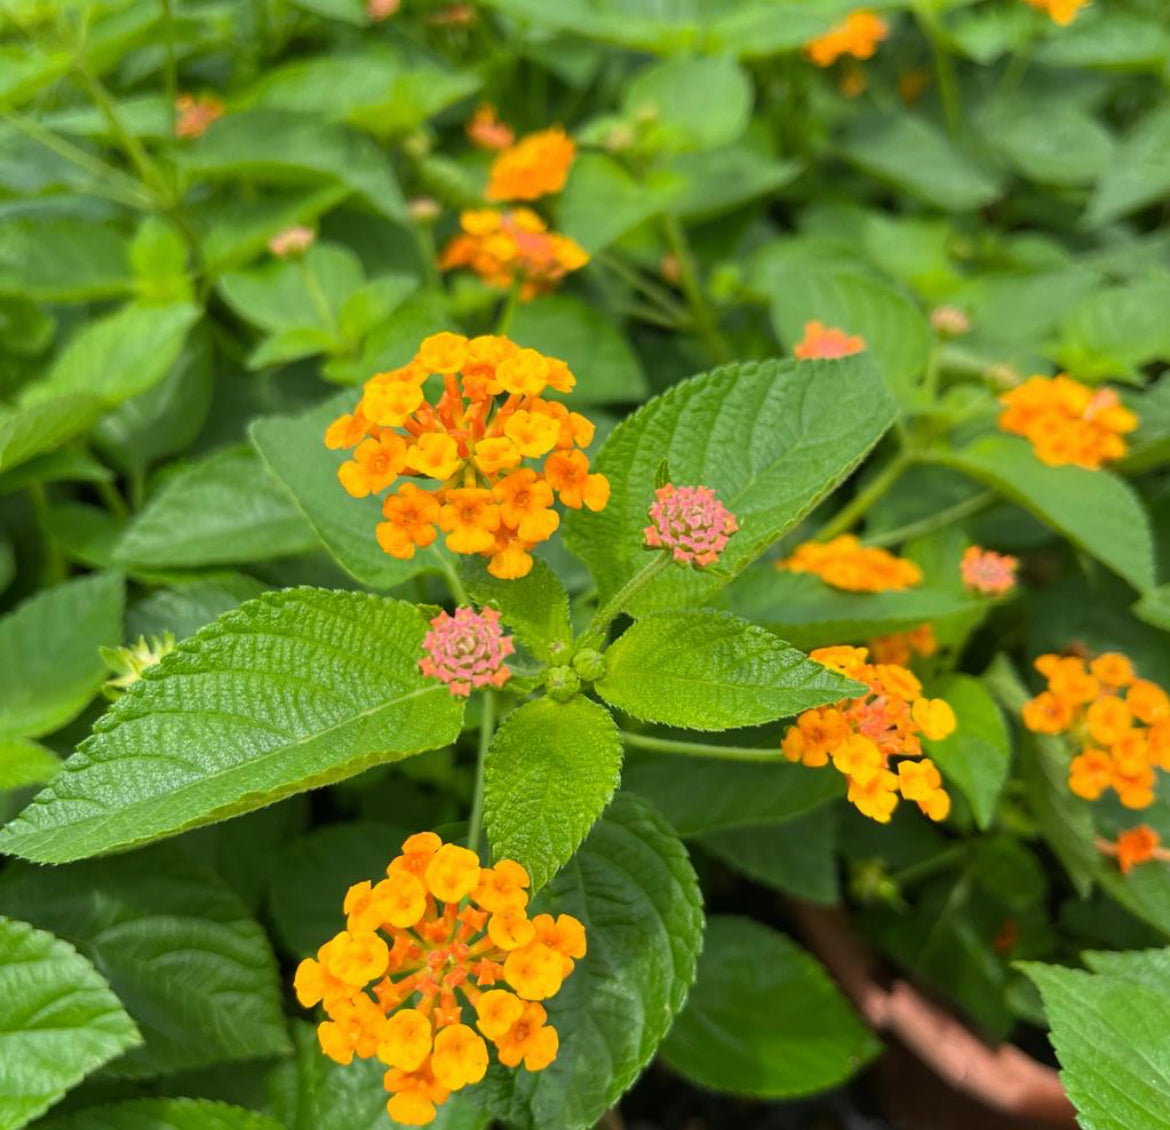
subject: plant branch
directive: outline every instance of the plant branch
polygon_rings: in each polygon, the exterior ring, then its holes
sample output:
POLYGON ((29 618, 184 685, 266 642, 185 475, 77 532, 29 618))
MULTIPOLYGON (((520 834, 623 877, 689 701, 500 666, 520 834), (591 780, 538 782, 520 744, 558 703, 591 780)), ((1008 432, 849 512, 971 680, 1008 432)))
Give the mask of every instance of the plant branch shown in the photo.
POLYGON ((742 762, 771 763, 789 763, 779 746, 770 749, 751 747, 727 746, 662 738, 622 731, 620 736, 627 747, 652 752, 742 762))
POLYGON ((815 536, 815 540, 824 541, 840 535, 851 529, 865 514, 870 508, 886 494, 915 459, 903 449, 889 461, 884 468, 824 525, 815 536))
POLYGON ((595 614, 588 628, 579 641, 577 649, 599 646, 603 641, 608 627, 634 595, 651 582, 673 559, 667 551, 657 553, 616 592, 595 614))
POLYGON ((885 547, 929 534, 982 511, 995 501, 996 495, 994 491, 982 491, 962 501, 919 520, 865 538, 865 543, 870 546, 885 547))
POLYGON ((470 850, 477 852, 482 830, 484 799, 485 760, 494 734, 496 711, 496 696, 490 688, 483 692, 483 711, 480 728, 474 790, 467 840, 467 845, 470 850))

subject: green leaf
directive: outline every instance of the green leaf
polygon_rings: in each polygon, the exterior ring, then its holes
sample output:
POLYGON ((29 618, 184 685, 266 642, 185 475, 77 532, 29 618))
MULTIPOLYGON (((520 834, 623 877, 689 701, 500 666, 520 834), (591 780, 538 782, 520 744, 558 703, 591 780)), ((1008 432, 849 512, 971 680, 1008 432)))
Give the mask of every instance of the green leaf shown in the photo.
POLYGON ((265 933, 237 897, 216 875, 193 864, 176 845, 161 845, 141 852, 46 870, 21 863, 8 867, 0 878, 0 913, 20 913, 27 921, 68 941, 101 972, 138 1024, 145 1041, 109 1068, 119 1076, 142 1077, 200 1067, 216 1062, 280 1055, 290 1050, 282 1012, 280 979, 265 933))
POLYGON ((885 377, 887 388, 904 404, 913 405, 922 399, 919 387, 926 371, 932 345, 932 334, 926 317, 914 302, 891 286, 851 270, 825 271, 801 267, 773 272, 770 277, 770 308, 773 325, 784 347, 791 352, 803 338, 806 323, 814 319, 862 337, 885 377))
POLYGON ((1170 585, 1164 585, 1145 593, 1133 607, 1134 614, 1147 623, 1166 631, 1170 631, 1170 585))
POLYGON ((641 756, 628 762, 623 773, 623 792, 634 793, 654 803, 681 836, 689 837, 726 829, 780 822, 808 813, 831 800, 845 796, 844 778, 834 771, 810 769, 781 761, 777 742, 777 762, 768 764, 739 763, 674 755, 641 756))
POLYGON ((551 644, 569 645, 572 640, 568 596, 560 579, 542 560, 534 559, 532 571, 525 577, 513 580, 500 580, 489 574, 482 558, 464 557, 460 564, 460 575, 469 594, 480 605, 489 604, 499 610, 503 621, 534 656, 546 663, 552 659, 551 644))
POLYGON ((1043 40, 1036 53, 1036 61, 1046 67, 1097 68, 1108 71, 1148 70, 1160 72, 1170 57, 1170 35, 1159 13, 1142 14, 1121 8, 1097 9, 1089 8, 1070 26, 1043 40))
POLYGON ((89 1107, 75 1113, 53 1118, 38 1124, 38 1130, 286 1130, 281 1124, 258 1112, 220 1102, 185 1098, 143 1098, 113 1104, 89 1107))
POLYGON ((821 966, 787 937, 749 919, 718 915, 709 920, 698 976, 687 1004, 662 1047, 663 1058, 672 1069, 701 1087, 757 1098, 790 1098, 826 1091, 845 1081, 880 1051, 880 1044, 861 1022, 821 966))
POLYGON ((639 182, 611 157, 595 153, 586 153, 575 160, 558 206, 559 226, 564 233, 574 239, 592 255, 602 250, 665 209, 676 185, 671 177, 669 184, 650 176, 639 182))
POLYGON ((359 195, 370 208, 391 219, 405 220, 407 215, 404 200, 387 157, 372 139, 305 114, 259 108, 226 115, 184 151, 182 167, 194 179, 240 179, 250 183, 283 185, 292 177, 311 183, 324 181, 344 184, 359 195))
POLYGON ((548 1005, 549 1021, 560 1034, 560 1050, 554 1063, 540 1073, 493 1071, 483 1086, 491 1092, 493 1115, 516 1130, 584 1130, 593 1126, 646 1067, 683 1003, 694 977, 703 924, 700 892, 684 847, 653 808, 623 795, 614 801, 575 857, 574 866, 563 871, 537 899, 533 910, 573 915, 586 925, 588 953, 548 1005))
POLYGON ((600 513, 574 512, 565 518, 567 543, 589 566, 604 596, 610 595, 644 565, 643 532, 653 495, 654 471, 666 457, 677 485, 708 485, 737 518, 740 527, 722 554, 718 576, 679 567, 662 575, 634 602, 634 610, 675 609, 707 600, 798 521, 860 462, 893 420, 895 408, 872 361, 861 355, 834 362, 769 362, 727 366, 676 385, 629 417, 610 435, 597 458, 595 469, 608 477, 613 491, 606 509, 600 513))
MULTIPOLYGON (((357 1059, 344 1067, 327 1058, 320 1049, 314 1027, 298 1021, 293 1027, 295 1057, 276 1066, 268 1076, 269 1105, 285 1130, 399 1130, 400 1123, 388 1118, 386 1108, 387 1095, 383 1085, 385 1066, 375 1059, 357 1059)), ((439 1109, 430 1130, 487 1130, 490 1116, 475 1104, 475 1089, 454 1093, 439 1109)))
POLYGON ((318 547, 317 536, 250 448, 230 448, 199 460, 169 478, 126 529, 116 549, 116 559, 122 564, 143 568, 181 568, 254 561, 300 553, 318 547))
POLYGON ((1070 757, 1061 740, 1035 735, 1024 742, 1021 750, 1020 765, 1028 803, 1042 836, 1065 869, 1079 894, 1085 898, 1099 869, 1100 856, 1095 844, 1095 833, 1091 809, 1086 802, 1072 794, 1068 788, 1068 769, 1070 757))
POLYGON ((730 211, 758 198, 770 196, 793 181, 801 172, 801 165, 795 161, 777 160, 743 144, 679 154, 669 165, 670 171, 682 179, 683 188, 671 205, 671 211, 686 219, 705 219, 730 211))
POLYGON ((934 622, 978 611, 984 604, 957 592, 928 588, 872 594, 843 592, 826 584, 814 575, 778 570, 769 562, 749 569, 727 589, 726 600, 732 612, 763 625, 769 630, 800 648, 834 645, 846 641, 861 642, 875 637, 913 629, 928 621, 934 622))
POLYGON ((237 573, 225 573, 215 577, 156 590, 130 606, 126 619, 126 638, 135 640, 139 635, 160 636, 169 631, 180 640, 191 635, 220 615, 236 608, 243 602, 259 596, 268 586, 252 577, 237 573))
POLYGON ((907 113, 863 117, 858 120, 841 146, 842 157, 866 173, 887 182, 896 188, 946 211, 967 212, 979 209, 997 198, 1001 190, 1000 184, 953 144, 939 129, 924 119, 907 113))
POLYGON ((1119 145, 1109 166, 1097 183, 1085 216, 1085 222, 1091 226, 1102 227, 1130 213, 1160 200, 1170 189, 1170 107, 1159 107, 1140 120, 1119 145))
POLYGON ((636 354, 608 317, 578 299, 565 295, 548 295, 539 301, 521 305, 514 314, 509 335, 515 342, 567 362, 578 379, 569 400, 571 406, 640 401, 649 393, 646 378, 636 354))
POLYGON ((218 619, 172 651, 108 711, 51 785, 0 834, 0 851, 43 862, 62 862, 137 844, 257 809, 289 795, 346 778, 366 768, 451 742, 461 730, 462 706, 440 683, 423 679, 417 667, 427 623, 415 606, 371 595, 300 588, 265 594, 218 619))
POLYGON ((0 295, 19 295, 39 301, 79 302, 125 295, 132 289, 125 238, 112 228, 77 219, 62 217, 47 221, 18 220, 6 222, 0 230, 0 295))
POLYGON ((60 760, 53 751, 40 744, 24 738, 0 738, 0 791, 44 784, 50 781, 60 767, 60 760))
POLYGON ((254 422, 250 431, 251 440, 268 469, 307 520, 335 561, 359 582, 370 587, 388 589, 403 583, 420 573, 442 571, 447 552, 437 543, 405 561, 389 557, 376 542, 375 527, 382 517, 379 498, 353 499, 337 480, 337 469, 349 453, 329 451, 324 442, 325 429, 339 414, 352 411, 359 396, 347 389, 305 414, 294 417, 264 417, 254 422))
POLYGON ((735 142, 748 128, 754 95, 750 79, 740 65, 726 55, 689 58, 677 57, 655 62, 640 71, 625 85, 624 102, 626 115, 645 124, 643 143, 651 147, 676 152, 717 147, 735 142))
POLYGON ((766 886, 811 902, 832 905, 839 901, 838 865, 835 853, 837 838, 837 808, 830 806, 822 807, 780 823, 718 830, 701 835, 698 842, 729 867, 766 886))
POLYGON ((56 1102, 83 1077, 142 1040, 133 1023, 98 972, 69 945, 23 922, 0 918, 0 1037, 5 1049, 0 1061, 0 1129, 18 1130, 56 1102))
POLYGON ((981 124, 985 139, 1000 151, 1020 174, 1042 185, 1074 186, 1093 182, 1109 169, 1114 153, 1114 137, 1087 111, 1075 105, 1062 103, 1060 96, 1044 100, 1038 106, 1028 96, 1018 95, 985 117, 981 124))
POLYGON ((607 651, 607 672, 597 683, 597 692, 613 706, 641 720, 698 730, 718 730, 755 725, 798 714, 812 707, 865 693, 863 687, 814 662, 761 627, 724 613, 697 610, 688 612, 657 613, 636 621, 607 651))
POLYGON ((1126 875, 1121 874, 1114 864, 1098 856, 1097 882, 1105 892, 1133 915, 1153 927, 1164 936, 1170 937, 1170 869, 1161 863, 1138 867, 1126 875))
POLYGON ((124 583, 118 574, 99 574, 69 581, 43 590, 0 619, 0 735, 7 737, 38 737, 58 729, 75 717, 96 694, 108 673, 98 649, 121 644, 124 583))
POLYGON ((998 706, 978 680, 966 675, 955 675, 935 691, 936 696, 945 699, 955 712, 957 723, 955 731, 943 741, 924 741, 926 753, 933 759, 947 782, 956 785, 970 802, 978 826, 983 829, 990 827, 996 806, 1009 772, 1012 752, 1010 734, 998 706))
POLYGON ((529 871, 534 889, 539 889, 568 861, 613 796, 620 777, 623 749, 617 730, 606 709, 580 695, 563 704, 546 697, 526 703, 507 716, 496 733, 485 761, 485 823, 494 858, 515 859, 529 871))
POLYGON ((1125 482, 1106 470, 1092 471, 1073 466, 1049 467, 1040 462, 1023 439, 1005 436, 993 436, 982 439, 960 451, 946 454, 939 460, 991 486, 1012 501, 1024 507, 1143 592, 1155 584, 1153 540, 1147 516, 1135 493, 1125 482))
POLYGON ((54 362, 45 378, 26 387, 15 408, 0 408, 0 470, 4 470, 80 435, 105 411, 156 384, 170 370, 199 311, 193 306, 183 304, 161 307, 129 305, 112 314, 90 322, 76 332, 54 362))
MULTIPOLYGON (((1028 962, 1020 967, 1039 988, 1051 1027, 1051 1039, 1062 1068, 1061 1079, 1078 1113, 1080 1124, 1092 1130, 1168 1130, 1170 1122, 1170 992, 1152 986, 1146 978, 1136 979, 1111 973, 1097 974, 1028 962)), ((1141 954, 1125 954, 1118 959, 1141 961, 1141 954)))
POLYGON ((1170 301, 1170 276, 1159 275, 1122 286, 1100 289, 1084 300, 1069 313, 1061 328, 1061 340, 1055 354, 1061 364, 1082 379, 1127 378, 1135 382, 1141 380, 1140 369, 1150 362, 1170 357, 1170 330, 1166 325, 1165 310, 1170 301))

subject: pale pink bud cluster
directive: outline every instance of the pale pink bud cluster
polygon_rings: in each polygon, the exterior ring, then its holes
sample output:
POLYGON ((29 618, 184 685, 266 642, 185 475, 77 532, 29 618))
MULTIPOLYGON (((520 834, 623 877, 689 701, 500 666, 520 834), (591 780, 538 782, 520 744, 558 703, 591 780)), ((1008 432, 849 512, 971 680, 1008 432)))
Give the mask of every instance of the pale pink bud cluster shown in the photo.
POLYGON ((987 595, 1003 595, 1015 586, 1018 561, 1014 556, 1001 554, 975 546, 969 546, 964 553, 960 563, 960 570, 963 583, 971 590, 987 595))
POLYGON ((309 227, 298 225, 284 230, 271 238, 268 244, 269 251, 278 258, 285 258, 304 253, 315 240, 315 232, 309 227))
POLYGON ((969 332, 971 328, 970 320, 966 314, 958 308, 947 306, 941 306, 933 309, 930 314, 930 321, 932 326, 936 331, 944 336, 954 337, 961 336, 969 332))
POLYGON ((499 613, 489 607, 478 613, 468 607, 458 607, 453 617, 444 611, 430 621, 432 630, 424 637, 423 646, 426 653, 420 661, 420 669, 424 675, 441 680, 448 685, 453 695, 467 697, 472 689, 490 685, 500 688, 512 675, 504 661, 515 651, 512 637, 504 636, 499 625, 499 613))
POLYGON ((389 18, 399 11, 401 4, 401 0, 368 0, 365 7, 367 18, 374 22, 379 22, 389 18))
POLYGON ((670 549, 676 561, 699 567, 715 563, 730 537, 738 528, 735 517, 716 497, 714 491, 703 486, 676 486, 667 484, 656 491, 656 502, 649 507, 650 525, 644 529, 645 546, 670 549))

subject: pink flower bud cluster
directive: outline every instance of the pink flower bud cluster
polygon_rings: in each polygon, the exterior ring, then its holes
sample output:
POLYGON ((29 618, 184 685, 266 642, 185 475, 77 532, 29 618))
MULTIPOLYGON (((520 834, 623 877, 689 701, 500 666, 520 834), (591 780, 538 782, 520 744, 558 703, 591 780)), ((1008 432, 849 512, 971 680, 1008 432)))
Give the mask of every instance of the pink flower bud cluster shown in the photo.
POLYGON ((650 525, 644 529, 646 547, 670 549, 676 561, 698 567, 714 564, 730 537, 738 528, 735 517, 716 497, 714 491, 704 486, 676 486, 668 484, 656 491, 656 502, 649 507, 650 525))
POLYGON ((467 697, 473 689, 489 685, 500 687, 512 676, 504 660, 515 651, 512 638, 503 635, 499 623, 499 613, 489 607, 478 613, 468 607, 458 607, 453 616, 444 611, 430 621, 432 630, 425 636, 423 643, 425 654, 420 661, 420 669, 425 676, 438 679, 447 684, 453 695, 467 697))

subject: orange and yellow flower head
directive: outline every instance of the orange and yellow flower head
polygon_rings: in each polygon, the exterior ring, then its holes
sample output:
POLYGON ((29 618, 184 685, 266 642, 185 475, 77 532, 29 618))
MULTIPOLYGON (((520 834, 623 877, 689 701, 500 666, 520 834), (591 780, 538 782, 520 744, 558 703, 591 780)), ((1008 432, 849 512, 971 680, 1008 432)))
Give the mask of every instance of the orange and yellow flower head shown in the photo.
POLYGON ((1127 874, 1137 866, 1155 859, 1164 862, 1170 859, 1170 852, 1161 847, 1161 838, 1158 832, 1145 824, 1122 831, 1115 842, 1099 841, 1098 846, 1104 854, 1114 857, 1122 873, 1127 874))
POLYGON ((440 256, 439 265, 442 270, 469 268, 490 286, 507 289, 518 282, 522 301, 553 290, 566 274, 581 268, 589 261, 589 255, 570 237, 549 230, 544 220, 530 209, 521 207, 509 210, 480 209, 465 211, 460 215, 461 232, 450 240, 440 256))
POLYGON ((972 545, 965 550, 960 562, 960 574, 964 585, 970 590, 984 595, 1001 596, 1015 588, 1018 559, 1010 555, 1001 554, 972 545))
POLYGON ((999 418, 1000 429, 1029 439, 1038 459, 1050 466, 1072 465, 1094 470, 1125 455, 1128 449, 1123 437, 1138 426, 1137 416, 1121 404, 1116 392, 1108 388, 1093 389, 1062 374, 1052 378, 1034 376, 999 397, 1004 409, 999 418))
POLYGON ((837 359, 865 351, 866 344, 863 338, 835 327, 828 327, 819 321, 813 320, 805 323, 803 340, 794 347, 794 356, 799 360, 822 359, 837 359))
POLYGON ((183 139, 193 139, 202 136, 211 124, 223 116, 225 112, 225 106, 222 100, 211 94, 198 96, 185 93, 177 97, 175 103, 176 116, 174 129, 176 137, 183 139))
POLYGON ((531 201, 546 195, 558 193, 565 187, 569 171, 576 154, 575 142, 558 126, 527 135, 518 142, 502 150, 492 164, 485 198, 492 202, 531 201))
POLYGON ((898 591, 915 586, 921 581, 921 570, 910 560, 898 557, 881 548, 862 546, 858 538, 852 535, 841 535, 826 542, 808 542, 798 547, 790 557, 778 563, 776 568, 801 573, 813 573, 830 586, 851 592, 873 592, 898 591))
POLYGON ((528 914, 528 873, 510 859, 484 869, 475 853, 428 832, 410 836, 379 882, 364 881, 349 888, 343 903, 347 926, 297 968, 293 986, 303 1007, 322 1006, 327 1018, 317 1029, 322 1052, 340 1064, 376 1057, 389 1068, 384 1076, 390 1118, 407 1125, 429 1125, 452 1093, 482 1080, 489 1066, 491 1043, 501 1064, 536 1072, 556 1059, 559 1041, 541 1002, 555 996, 586 951, 585 929, 575 917, 528 914))
POLYGON ((942 821, 949 815, 951 803, 937 768, 930 759, 922 757, 921 737, 942 741, 957 727, 954 713, 946 700, 925 698, 919 681, 908 669, 894 664, 870 663, 866 647, 836 646, 812 651, 809 658, 868 687, 860 697, 804 712, 787 731, 781 745, 787 760, 818 768, 830 764, 849 779, 848 798, 862 814, 882 824, 890 820, 900 798, 915 802, 931 820, 942 821))
POLYGON ((487 557, 489 573, 504 580, 525 576, 532 569, 531 549, 553 535, 561 520, 553 504, 599 511, 609 502, 609 481, 592 471, 583 449, 593 440, 594 424, 560 402, 542 398, 546 388, 569 394, 576 381, 565 362, 519 346, 502 336, 471 337, 445 332, 428 337, 408 365, 371 377, 354 412, 337 418, 325 432, 325 444, 332 449, 352 449, 352 457, 338 468, 339 481, 354 498, 387 492, 375 536, 385 553, 404 560, 435 542, 441 530, 451 552, 487 557), (443 389, 433 402, 426 394, 431 385, 443 389))
POLYGON ((1046 14, 1057 24, 1061 26, 1068 26, 1075 20, 1081 9, 1088 5, 1089 0, 1024 0, 1031 6, 1046 14))
POLYGON ((876 53, 877 45, 888 36, 888 27, 886 22, 872 12, 864 9, 852 13, 826 33, 808 42, 805 47, 806 56, 818 66, 829 67, 842 56, 851 56, 857 59, 870 59, 876 53))
POLYGON ((1033 665, 1047 680, 1047 688, 1024 705, 1022 713, 1025 726, 1032 732, 1051 735, 1066 734, 1082 749, 1069 766, 1069 788, 1075 795, 1094 801, 1111 788, 1126 808, 1143 809, 1155 803, 1156 770, 1170 770, 1170 696, 1157 684, 1137 677, 1131 662, 1119 653, 1103 653, 1088 663, 1080 656, 1041 655, 1033 665))
POLYGON ((467 133, 472 142, 480 148, 490 150, 504 150, 512 146, 514 139, 513 129, 498 118, 496 108, 488 103, 480 103, 467 127, 467 133))
POLYGON ((739 529, 734 516, 717 498, 713 490, 702 486, 677 486, 666 484, 655 492, 656 500, 649 508, 650 525, 644 528, 644 545, 649 548, 669 550, 677 562, 699 568, 716 563, 731 536, 739 529))
POLYGON ((931 623, 926 623, 906 632, 893 633, 869 640, 866 646, 874 663, 908 666, 916 656, 927 657, 934 655, 938 647, 931 623))

